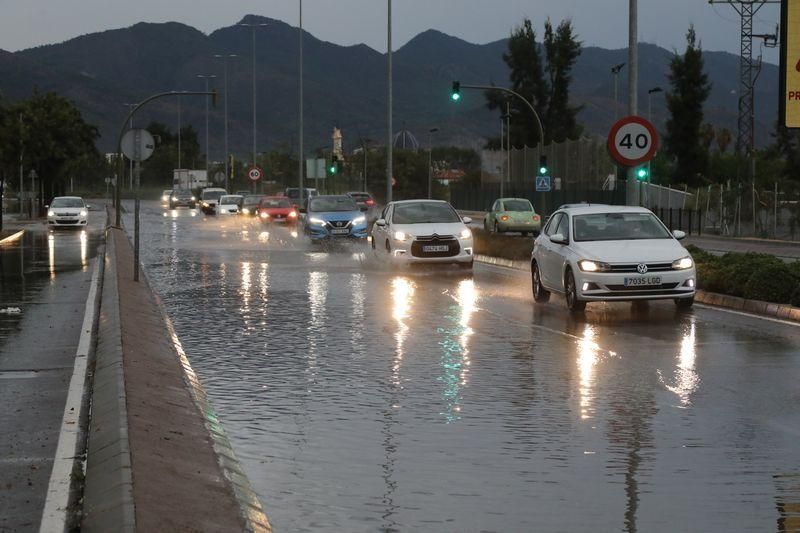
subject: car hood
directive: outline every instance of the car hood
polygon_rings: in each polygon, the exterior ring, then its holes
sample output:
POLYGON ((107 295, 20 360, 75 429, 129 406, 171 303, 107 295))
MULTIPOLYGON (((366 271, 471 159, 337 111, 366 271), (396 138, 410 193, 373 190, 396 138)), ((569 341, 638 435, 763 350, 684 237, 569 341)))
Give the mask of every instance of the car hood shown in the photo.
POLYGON ((57 207, 55 208, 50 208, 49 210, 57 214, 72 213, 78 213, 83 210, 87 209, 84 207, 57 207))
MULTIPOLYGON (((265 212, 271 215, 287 215, 295 210, 291 207, 261 207, 259 211, 265 212)), ((320 217, 321 218, 325 219, 324 217, 320 217)))
POLYGON ((459 235, 462 230, 466 228, 464 222, 455 222, 451 223, 433 223, 411 224, 393 224, 391 228, 395 231, 401 231, 413 236, 429 236, 435 234, 441 236, 446 236, 450 235, 455 236, 459 235))
POLYGON ((230 209, 237 208, 237 209, 239 208, 238 204, 222 204, 221 203, 220 208, 230 209))
POLYGON ((306 215, 310 218, 318 218, 330 222, 346 221, 348 222, 364 214, 360 211, 350 211, 346 212, 310 212, 306 215))
POLYGON ((611 241, 574 242, 572 249, 583 259, 595 260, 610 263, 668 262, 690 255, 675 239, 669 239, 655 239, 611 241))

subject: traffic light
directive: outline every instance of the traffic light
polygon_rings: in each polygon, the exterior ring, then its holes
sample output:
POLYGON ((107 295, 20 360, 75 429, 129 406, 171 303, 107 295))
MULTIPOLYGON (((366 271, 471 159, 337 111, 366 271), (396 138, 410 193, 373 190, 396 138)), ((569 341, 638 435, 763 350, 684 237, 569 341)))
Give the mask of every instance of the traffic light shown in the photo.
POLYGON ((329 173, 329 174, 333 175, 337 174, 338 170, 339 163, 338 158, 335 154, 332 158, 331 163, 328 169, 329 173))
POLYGON ((452 86, 451 95, 451 100, 456 101, 460 100, 460 82, 458 81, 453 81, 452 86))
POLYGON ((541 157, 540 155, 539 166, 539 175, 543 176, 548 175, 549 171, 547 163, 547 156, 543 155, 541 157))
POLYGON ((637 181, 647 181, 649 176, 649 172, 647 167, 645 166, 644 166, 637 168, 635 173, 637 181))

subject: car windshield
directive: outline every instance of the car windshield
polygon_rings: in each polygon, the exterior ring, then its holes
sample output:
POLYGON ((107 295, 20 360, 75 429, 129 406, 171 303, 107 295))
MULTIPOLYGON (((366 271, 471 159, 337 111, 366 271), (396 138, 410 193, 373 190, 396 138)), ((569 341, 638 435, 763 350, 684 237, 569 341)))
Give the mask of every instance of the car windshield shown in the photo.
POLYGON ((504 203, 505 211, 509 212, 530 212, 534 210, 530 202, 526 200, 507 200, 502 203, 504 203))
POLYGON ((364 193, 350 193, 349 196, 358 202, 363 202, 371 198, 370 194, 364 193))
POLYGON ((642 240, 647 239, 667 239, 672 236, 652 213, 599 213, 573 216, 574 237, 576 241, 642 240))
POLYGON ((229 205, 233 204, 237 204, 237 205, 243 200, 242 196, 236 195, 229 195, 225 196, 220 197, 220 203, 223 204, 229 205))
POLYGON ((315 212, 336 212, 357 211, 358 209, 353 200, 347 196, 331 196, 329 197, 319 197, 313 198, 310 202, 309 210, 315 212))
POLYGON ((84 207, 84 203, 82 199, 78 198, 57 198, 52 201, 51 208, 80 208, 84 207))
POLYGON ((226 193, 223 191, 204 191, 202 194, 202 199, 205 200, 219 200, 226 193))
POLYGON ((434 202, 419 202, 417 203, 405 203, 396 205, 394 210, 393 221, 396 224, 440 223, 450 223, 459 222, 461 219, 452 207, 448 203, 434 202))
POLYGON ((269 199, 269 198, 261 201, 260 206, 266 208, 288 208, 292 206, 288 199, 277 199, 279 198, 269 199))
POLYGON ((253 195, 249 195, 245 197, 244 198, 243 204, 246 205, 250 206, 254 206, 259 204, 262 198, 261 196, 253 195))
POLYGON ((173 193, 173 197, 178 198, 188 198, 192 196, 191 191, 174 191, 173 193))
POLYGON ((170 195, 172 192, 172 190, 164 190, 162 193, 162 195, 170 195))

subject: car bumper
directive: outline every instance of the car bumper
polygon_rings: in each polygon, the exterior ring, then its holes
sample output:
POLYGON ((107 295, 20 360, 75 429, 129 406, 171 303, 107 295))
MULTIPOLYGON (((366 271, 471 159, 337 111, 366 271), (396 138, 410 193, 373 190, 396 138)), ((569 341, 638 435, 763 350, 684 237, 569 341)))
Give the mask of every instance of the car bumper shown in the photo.
POLYGON ((85 217, 48 217, 47 222, 48 226, 55 227, 80 227, 88 225, 88 219, 85 217))
POLYGON ((579 299, 589 301, 617 301, 686 298, 690 298, 694 296, 696 290, 697 280, 695 268, 678 271, 653 272, 645 275, 635 273, 587 273, 576 269, 575 278, 579 299), (656 276, 661 277, 661 285, 651 286, 625 285, 625 279, 646 278, 656 276))
POLYGON ((238 210, 234 210, 222 209, 223 210, 219 210, 219 215, 238 215, 240 212, 238 210))
POLYGON ((498 221, 498 229, 502 231, 519 232, 540 232, 541 228, 541 222, 523 223, 508 221, 506 222, 498 221))
POLYGON ((313 225, 307 225, 305 228, 305 234, 313 240, 319 240, 366 239, 368 234, 366 225, 353 228, 346 234, 332 234, 327 228, 313 225))
POLYGON ((297 222, 297 218, 291 218, 287 217, 279 218, 273 217, 265 218, 259 216, 260 220, 264 223, 268 223, 270 224, 274 223, 288 225, 295 225, 297 222))

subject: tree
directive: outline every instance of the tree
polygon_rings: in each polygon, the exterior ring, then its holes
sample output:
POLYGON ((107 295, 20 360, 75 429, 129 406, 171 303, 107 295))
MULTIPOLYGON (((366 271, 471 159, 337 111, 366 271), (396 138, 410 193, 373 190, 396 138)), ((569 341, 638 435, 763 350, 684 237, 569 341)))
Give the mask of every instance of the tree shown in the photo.
MULTIPOLYGON (((156 139, 156 148, 151 157, 142 163, 141 170, 141 186, 155 186, 167 188, 172 185, 173 170, 178 167, 178 150, 177 135, 170 130, 167 125, 157 122, 150 122, 146 128, 156 139)), ((197 132, 190 126, 181 127, 181 167, 190 169, 205 168, 205 160, 201 155, 197 132)))
MULTIPOLYGON (((510 71, 511 89, 530 101, 542 121, 545 132, 545 143, 579 137, 583 128, 577 123, 577 114, 581 108, 569 105, 569 90, 572 80, 572 70, 581 52, 581 42, 577 40, 571 21, 563 21, 554 29, 549 19, 545 22, 545 34, 543 44, 539 45, 530 19, 525 18, 522 25, 514 29, 508 43, 508 50, 502 56, 510 71)), ((516 147, 535 146, 540 141, 538 128, 527 105, 516 98, 507 99, 506 95, 497 91, 486 91, 488 109, 498 109, 504 115, 506 111, 506 103, 510 104, 511 145, 516 147)), ((499 147, 499 139, 490 139, 490 147, 499 147)))
POLYGON ((695 29, 691 25, 686 35, 687 45, 684 55, 680 55, 676 53, 670 64, 669 80, 672 88, 666 95, 667 106, 670 116, 667 122, 665 141, 666 151, 676 162, 673 172, 673 182, 686 184, 693 187, 701 185, 704 180, 703 174, 707 168, 708 154, 702 144, 703 106, 710 93, 711 85, 705 72, 702 49, 697 45, 695 29))
POLYGON ((723 127, 716 135, 717 146, 720 153, 724 154, 726 152, 732 141, 732 135, 729 129, 723 127))

